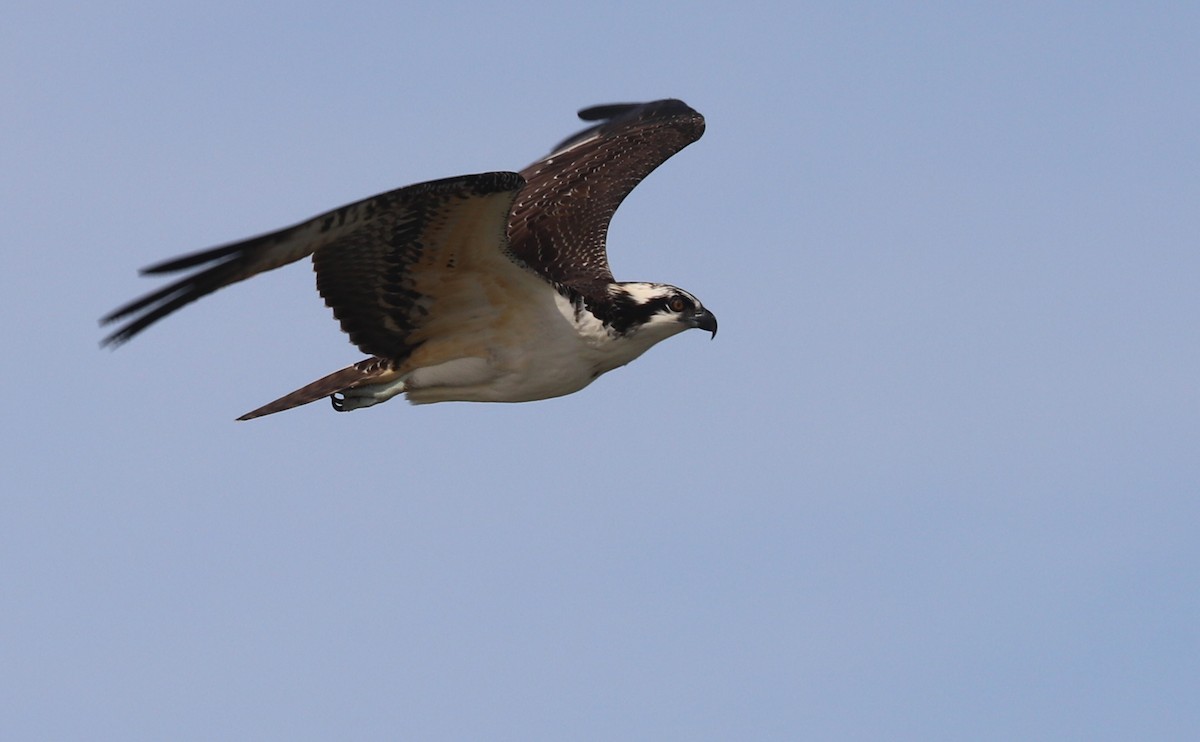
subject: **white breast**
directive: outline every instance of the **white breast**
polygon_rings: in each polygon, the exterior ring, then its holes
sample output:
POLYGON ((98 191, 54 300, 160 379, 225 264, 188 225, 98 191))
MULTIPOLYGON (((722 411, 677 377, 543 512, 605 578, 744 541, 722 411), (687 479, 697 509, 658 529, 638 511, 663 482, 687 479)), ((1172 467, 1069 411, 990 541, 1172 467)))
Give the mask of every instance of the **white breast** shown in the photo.
POLYGON ((423 362, 406 373, 405 382, 407 397, 414 404, 451 401, 523 402, 566 395, 582 389, 600 375, 632 361, 663 337, 618 336, 585 310, 577 317, 574 305, 548 286, 534 301, 511 305, 496 313, 493 321, 475 323, 465 332, 429 340, 419 355, 423 362))

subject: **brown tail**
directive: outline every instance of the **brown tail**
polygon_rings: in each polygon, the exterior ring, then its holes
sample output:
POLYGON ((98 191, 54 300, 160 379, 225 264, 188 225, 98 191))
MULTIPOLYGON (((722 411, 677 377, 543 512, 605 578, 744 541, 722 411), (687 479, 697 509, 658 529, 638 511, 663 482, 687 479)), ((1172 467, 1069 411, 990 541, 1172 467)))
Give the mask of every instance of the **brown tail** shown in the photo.
POLYGON ((332 373, 280 398, 239 417, 238 421, 244 421, 286 410, 328 397, 335 393, 374 381, 392 372, 391 363, 385 359, 372 357, 332 373))

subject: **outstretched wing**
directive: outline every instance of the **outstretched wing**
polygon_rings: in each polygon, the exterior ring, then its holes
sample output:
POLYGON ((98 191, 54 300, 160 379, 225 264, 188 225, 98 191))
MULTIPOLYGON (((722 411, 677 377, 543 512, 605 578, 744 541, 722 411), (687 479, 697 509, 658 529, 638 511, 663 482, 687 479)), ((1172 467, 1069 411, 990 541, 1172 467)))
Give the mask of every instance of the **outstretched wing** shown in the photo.
POLYGON ((641 104, 615 104, 592 107, 579 112, 580 119, 600 122, 565 140, 548 156, 530 165, 521 174, 528 182, 514 204, 509 226, 511 249, 516 256, 550 280, 589 294, 614 280, 606 256, 606 237, 610 220, 623 199, 653 170, 704 133, 704 118, 680 100, 669 99, 641 104))
POLYGON ((395 360, 404 358, 429 337, 455 335, 480 317, 489 317, 532 292, 554 293, 546 281, 514 260, 508 248, 506 224, 513 201, 525 181, 515 173, 496 173, 424 184, 416 201, 410 198, 406 208, 319 249, 313 258, 319 292, 355 345, 367 354, 395 360))
POLYGON ((413 185, 350 204, 288 228, 251 239, 191 254, 145 268, 141 273, 157 275, 194 268, 198 270, 103 317, 103 324, 123 319, 127 322, 106 338, 104 344, 121 344, 172 312, 218 289, 314 254, 319 289, 352 341, 368 354, 387 356, 407 346, 406 336, 427 308, 404 273, 422 260, 454 261, 476 244, 517 269, 507 256, 504 229, 512 200, 525 181, 517 173, 499 172, 457 177, 413 185))

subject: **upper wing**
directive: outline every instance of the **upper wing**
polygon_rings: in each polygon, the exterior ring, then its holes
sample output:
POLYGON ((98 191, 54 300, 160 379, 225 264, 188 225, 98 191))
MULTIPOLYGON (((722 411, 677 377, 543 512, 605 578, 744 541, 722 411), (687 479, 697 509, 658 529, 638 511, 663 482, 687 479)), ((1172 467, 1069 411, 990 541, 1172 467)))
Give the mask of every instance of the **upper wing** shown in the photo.
POLYGON ((704 117, 679 100, 668 99, 642 104, 615 104, 592 107, 578 112, 582 120, 601 122, 560 143, 551 154, 529 166, 520 174, 528 181, 515 202, 508 226, 512 253, 553 282, 570 285, 586 293, 588 288, 614 281, 606 255, 606 235, 612 215, 630 191, 654 169, 704 133, 704 117))
POLYGON ((318 289, 355 345, 368 354, 400 360, 429 337, 467 332, 476 322, 528 297, 530 290, 554 294, 548 282, 516 262, 508 249, 506 226, 512 203, 524 181, 515 173, 496 173, 424 184, 419 201, 389 218, 359 229, 314 253, 318 289))
POLYGON ((115 310, 101 320, 103 324, 126 318, 127 322, 103 340, 106 345, 124 342, 155 322, 191 302, 228 285, 314 254, 320 291, 352 340, 368 353, 388 356, 388 351, 405 345, 399 337, 414 323, 409 314, 426 311, 406 290, 404 272, 423 254, 434 256, 438 251, 424 249, 467 239, 483 239, 498 256, 505 254, 504 224, 513 198, 525 182, 517 173, 498 172, 457 177, 409 186, 338 208, 299 224, 272 233, 188 255, 145 268, 143 274, 163 274, 196 267, 197 271, 159 290, 115 310))

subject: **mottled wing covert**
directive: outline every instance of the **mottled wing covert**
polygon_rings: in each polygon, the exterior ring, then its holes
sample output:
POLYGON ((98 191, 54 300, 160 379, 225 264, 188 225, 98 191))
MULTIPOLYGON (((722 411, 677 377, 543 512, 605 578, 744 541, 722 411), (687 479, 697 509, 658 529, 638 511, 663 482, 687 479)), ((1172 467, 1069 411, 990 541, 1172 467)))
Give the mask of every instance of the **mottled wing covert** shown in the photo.
POLYGON ((613 281, 606 254, 606 238, 609 222, 623 199, 653 170, 704 133, 704 118, 680 100, 669 99, 643 104, 611 104, 585 109, 578 114, 582 120, 601 122, 565 140, 549 155, 521 171, 527 183, 514 204, 509 226, 509 236, 513 253, 549 279, 588 294, 613 281))

